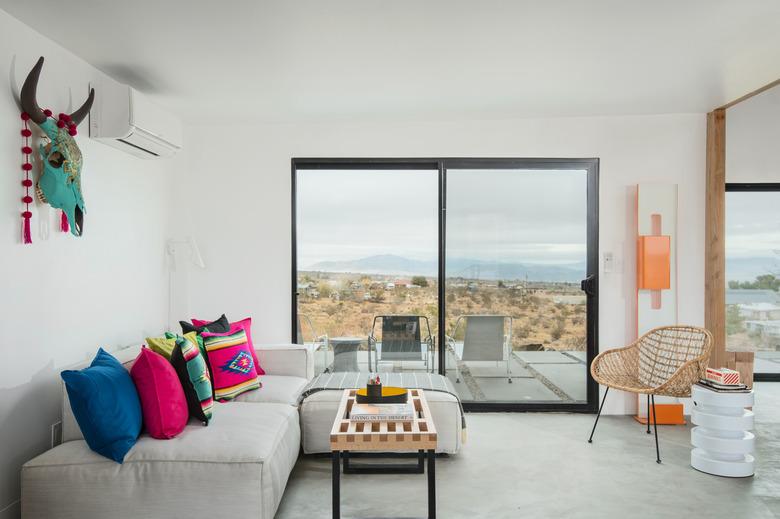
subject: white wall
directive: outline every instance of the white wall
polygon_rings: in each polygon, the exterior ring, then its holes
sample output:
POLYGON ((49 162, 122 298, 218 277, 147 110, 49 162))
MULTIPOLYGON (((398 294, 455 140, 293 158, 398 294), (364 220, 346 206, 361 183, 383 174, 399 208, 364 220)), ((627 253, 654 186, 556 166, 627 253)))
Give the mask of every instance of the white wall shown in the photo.
POLYGON ((57 112, 68 111, 70 99, 77 108, 85 98, 88 83, 100 77, 98 71, 0 10, 0 170, 4 185, 0 191, 0 317, 0 518, 18 516, 19 474, 20 465, 50 447, 50 425, 60 419, 59 373, 62 368, 93 356, 98 346, 113 348, 139 342, 148 333, 157 333, 163 328, 167 309, 167 280, 163 252, 168 226, 168 196, 170 189, 169 163, 142 161, 88 139, 86 123, 77 139, 84 154, 83 189, 87 207, 83 238, 59 233, 54 209, 46 219, 48 206, 38 205, 34 208, 33 245, 22 245, 20 238, 22 188, 20 118, 14 97, 39 55, 46 58, 39 89, 39 103, 57 112), (53 233, 46 240, 37 233, 39 221, 50 221, 53 233))
MULTIPOLYGON (((192 234, 198 240, 207 268, 190 270, 190 301, 176 303, 201 317, 215 317, 224 311, 236 319, 250 314, 254 319, 253 333, 259 342, 289 341, 291 284, 290 179, 290 157, 426 157, 431 156, 600 157, 600 249, 620 254, 625 264, 622 273, 602 275, 600 289, 600 348, 620 347, 635 337, 634 287, 635 283, 635 220, 633 204, 634 186, 641 182, 670 182, 679 184, 679 321, 696 325, 703 325, 704 173, 705 115, 672 115, 660 116, 431 123, 403 123, 359 124, 355 123, 242 126, 201 126, 188 128, 187 162, 178 174, 174 232, 181 236, 192 234)), ((631 396, 610 397, 604 411, 614 413, 635 412, 636 400, 631 396)))
POLYGON ((780 86, 776 86, 726 110, 726 181, 738 183, 761 182, 780 182, 780 86))

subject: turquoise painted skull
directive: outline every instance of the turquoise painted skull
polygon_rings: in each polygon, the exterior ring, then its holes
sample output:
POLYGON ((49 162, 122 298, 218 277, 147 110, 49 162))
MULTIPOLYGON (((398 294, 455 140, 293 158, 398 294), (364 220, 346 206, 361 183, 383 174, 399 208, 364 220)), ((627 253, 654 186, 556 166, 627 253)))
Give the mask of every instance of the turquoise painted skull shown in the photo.
POLYGON ((54 208, 61 209, 66 215, 70 224, 71 233, 77 236, 81 236, 83 229, 83 217, 86 211, 81 188, 81 171, 83 163, 81 152, 75 141, 66 128, 58 128, 53 119, 49 118, 39 126, 49 138, 51 142, 39 145, 39 152, 43 165, 43 171, 36 185, 36 193, 40 201, 50 204, 54 208))
POLYGON ((43 170, 36 186, 36 193, 39 200, 63 211, 68 218, 71 234, 80 237, 83 233, 85 206, 81 188, 81 172, 83 164, 82 154, 74 138, 76 126, 88 115, 94 99, 94 90, 91 90, 87 101, 76 111, 69 115, 61 114, 58 122, 50 117, 50 112, 45 112, 38 106, 36 98, 37 85, 44 59, 41 57, 26 79, 21 92, 21 103, 23 109, 48 137, 49 143, 39 145, 39 152, 43 165, 43 170))

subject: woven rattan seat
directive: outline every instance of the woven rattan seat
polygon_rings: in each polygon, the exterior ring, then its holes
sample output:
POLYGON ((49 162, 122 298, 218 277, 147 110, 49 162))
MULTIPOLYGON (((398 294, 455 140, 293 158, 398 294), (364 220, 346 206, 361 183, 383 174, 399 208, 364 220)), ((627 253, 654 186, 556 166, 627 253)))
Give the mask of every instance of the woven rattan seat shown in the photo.
POLYGON ((691 387, 703 376, 708 363, 712 346, 712 336, 706 329, 689 326, 669 326, 654 329, 644 335, 627 347, 605 351, 598 355, 591 364, 591 375, 600 384, 624 391, 659 396, 690 397, 691 387))
POLYGON ((647 395, 648 411, 647 432, 650 433, 650 415, 655 426, 655 433, 657 462, 661 463, 655 416, 655 396, 684 397, 690 396, 692 387, 705 373, 712 347, 712 337, 709 331, 702 328, 687 326, 668 326, 653 329, 628 346, 603 352, 593 360, 590 370, 592 376, 598 383, 607 386, 589 439, 591 443, 609 388, 635 393, 647 395))

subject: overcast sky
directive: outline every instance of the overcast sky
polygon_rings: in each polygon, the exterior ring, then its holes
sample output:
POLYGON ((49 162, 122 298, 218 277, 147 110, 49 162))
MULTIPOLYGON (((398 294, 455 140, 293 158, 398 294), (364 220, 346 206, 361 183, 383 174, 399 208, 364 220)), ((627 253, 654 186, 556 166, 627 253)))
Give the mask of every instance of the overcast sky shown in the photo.
POLYGON ((780 250, 780 192, 726 192, 726 248, 727 256, 736 258, 753 257, 771 257, 778 256, 773 251, 780 250))
MULTIPOLYGON (((447 180, 447 256, 491 261, 527 263, 571 263, 584 261, 586 249, 586 175, 584 171, 470 170, 449 170, 447 180)), ((299 265, 302 269, 324 260, 353 260, 380 254, 392 254, 412 259, 436 261, 438 245, 438 173, 434 171, 356 171, 300 170, 297 182, 297 229, 299 265)))

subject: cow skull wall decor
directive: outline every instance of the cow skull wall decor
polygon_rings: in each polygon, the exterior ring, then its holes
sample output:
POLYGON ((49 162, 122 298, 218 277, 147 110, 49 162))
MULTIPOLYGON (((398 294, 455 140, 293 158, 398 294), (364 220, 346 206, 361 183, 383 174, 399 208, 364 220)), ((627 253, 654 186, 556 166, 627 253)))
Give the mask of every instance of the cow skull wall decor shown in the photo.
MULTIPOLYGON (((94 89, 91 89, 87 99, 81 107, 71 114, 60 113, 56 120, 50 110, 42 110, 37 103, 37 87, 44 60, 42 56, 28 75, 22 87, 20 95, 24 121, 31 120, 48 136, 49 143, 39 145, 39 152, 43 165, 43 171, 36 185, 36 193, 40 201, 62 210, 67 219, 63 219, 63 230, 67 230, 69 222, 70 232, 77 237, 83 234, 85 206, 81 188, 81 172, 83 164, 82 154, 74 138, 77 126, 84 120, 91 108, 94 98, 94 89)), ((28 139, 31 132, 25 128, 22 134, 28 139)), ((29 225, 29 209, 23 215, 29 225)), ((25 144, 24 153, 31 153, 31 148, 25 144)), ((27 188, 32 185, 28 178, 24 184, 27 188)), ((30 199, 29 194, 24 202, 30 199)))

